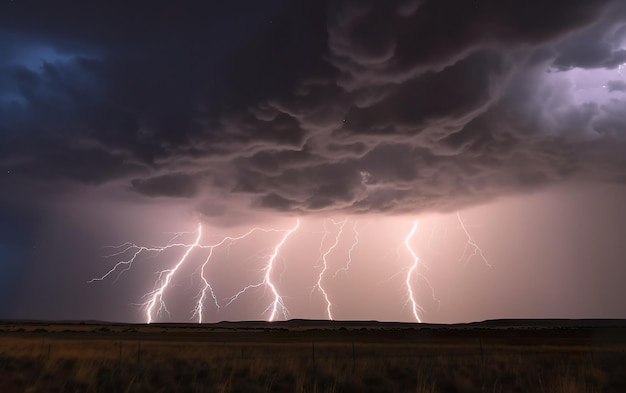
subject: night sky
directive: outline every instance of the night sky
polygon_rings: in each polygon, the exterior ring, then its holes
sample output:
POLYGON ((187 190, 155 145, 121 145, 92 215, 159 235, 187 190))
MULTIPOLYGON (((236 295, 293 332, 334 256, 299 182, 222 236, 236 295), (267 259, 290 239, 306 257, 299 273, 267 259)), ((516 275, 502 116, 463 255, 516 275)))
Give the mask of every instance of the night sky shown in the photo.
POLYGON ((271 0, 140 3, 41 2, 18 0, 0 2, 0 318, 139 322, 162 321, 201 321, 274 319, 305 318, 360 319, 416 321, 449 323, 501 318, 626 318, 626 91, 626 2, 619 0, 373 0, 367 1, 271 0), (220 241, 241 236, 257 227, 246 239, 220 241))

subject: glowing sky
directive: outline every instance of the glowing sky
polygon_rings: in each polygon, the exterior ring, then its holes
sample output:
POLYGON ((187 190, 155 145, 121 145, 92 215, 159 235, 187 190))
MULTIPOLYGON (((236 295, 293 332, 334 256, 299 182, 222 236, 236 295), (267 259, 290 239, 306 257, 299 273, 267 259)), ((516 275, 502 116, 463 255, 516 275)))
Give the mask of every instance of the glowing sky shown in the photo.
POLYGON ((437 322, 457 322, 499 318, 626 318, 626 241, 626 3, 618 0, 510 1, 395 0, 391 1, 209 1, 197 6, 75 6, 71 8, 17 1, 0 4, 0 318, 197 321, 200 313, 203 321, 299 318, 366 319, 437 322), (110 256, 125 241, 154 249, 178 242, 184 246, 139 254, 130 270, 94 281, 133 253, 110 256), (226 237, 240 237, 255 226, 266 230, 210 249, 226 237))

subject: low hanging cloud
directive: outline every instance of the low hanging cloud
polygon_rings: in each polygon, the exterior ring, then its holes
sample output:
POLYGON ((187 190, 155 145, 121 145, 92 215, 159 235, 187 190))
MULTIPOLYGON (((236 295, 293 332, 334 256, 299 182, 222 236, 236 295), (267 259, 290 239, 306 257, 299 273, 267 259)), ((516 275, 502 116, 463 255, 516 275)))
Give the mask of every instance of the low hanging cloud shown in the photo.
MULTIPOLYGON (((27 25, 8 24, 1 33, 13 38, 0 61, 0 166, 15 175, 42 182, 60 180, 90 185, 112 185, 147 198, 177 199, 215 217, 247 209, 305 213, 340 211, 356 213, 450 210, 568 180, 624 182, 623 168, 626 163, 626 79, 619 69, 626 61, 626 6, 617 1, 401 1, 348 1, 280 3, 252 14, 227 6, 175 10, 154 8, 152 18, 138 18, 139 27, 124 26, 112 37, 103 21, 92 26, 79 22, 84 15, 76 10, 76 22, 63 27, 45 20, 32 32, 27 25), (249 26, 246 35, 238 27, 249 26)), ((10 11, 27 19, 19 7, 10 11)), ((102 17, 114 19, 116 14, 110 10, 102 17)))

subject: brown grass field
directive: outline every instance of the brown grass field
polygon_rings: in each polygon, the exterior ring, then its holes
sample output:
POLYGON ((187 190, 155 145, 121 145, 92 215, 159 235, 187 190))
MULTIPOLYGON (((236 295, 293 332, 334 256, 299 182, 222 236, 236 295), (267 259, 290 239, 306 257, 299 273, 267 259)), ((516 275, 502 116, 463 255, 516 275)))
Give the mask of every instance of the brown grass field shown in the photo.
POLYGON ((626 323, 622 321, 508 321, 463 325, 427 325, 363 322, 290 321, 279 323, 248 322, 201 325, 158 324, 140 325, 77 323, 8 322, 0 322, 0 392, 290 392, 526 392, 549 393, 582 392, 626 392, 626 323))

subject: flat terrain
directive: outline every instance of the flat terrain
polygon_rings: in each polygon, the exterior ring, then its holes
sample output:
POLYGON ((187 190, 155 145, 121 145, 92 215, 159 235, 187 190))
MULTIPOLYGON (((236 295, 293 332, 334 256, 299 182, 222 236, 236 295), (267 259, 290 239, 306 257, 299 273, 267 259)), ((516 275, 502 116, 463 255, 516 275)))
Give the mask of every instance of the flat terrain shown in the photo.
POLYGON ((343 322, 293 320, 275 323, 255 322, 227 322, 203 325, 164 324, 136 325, 87 322, 50 323, 15 321, 0 322, 0 392, 336 392, 626 392, 626 320, 506 320, 460 325, 439 325, 350 321, 343 322))

